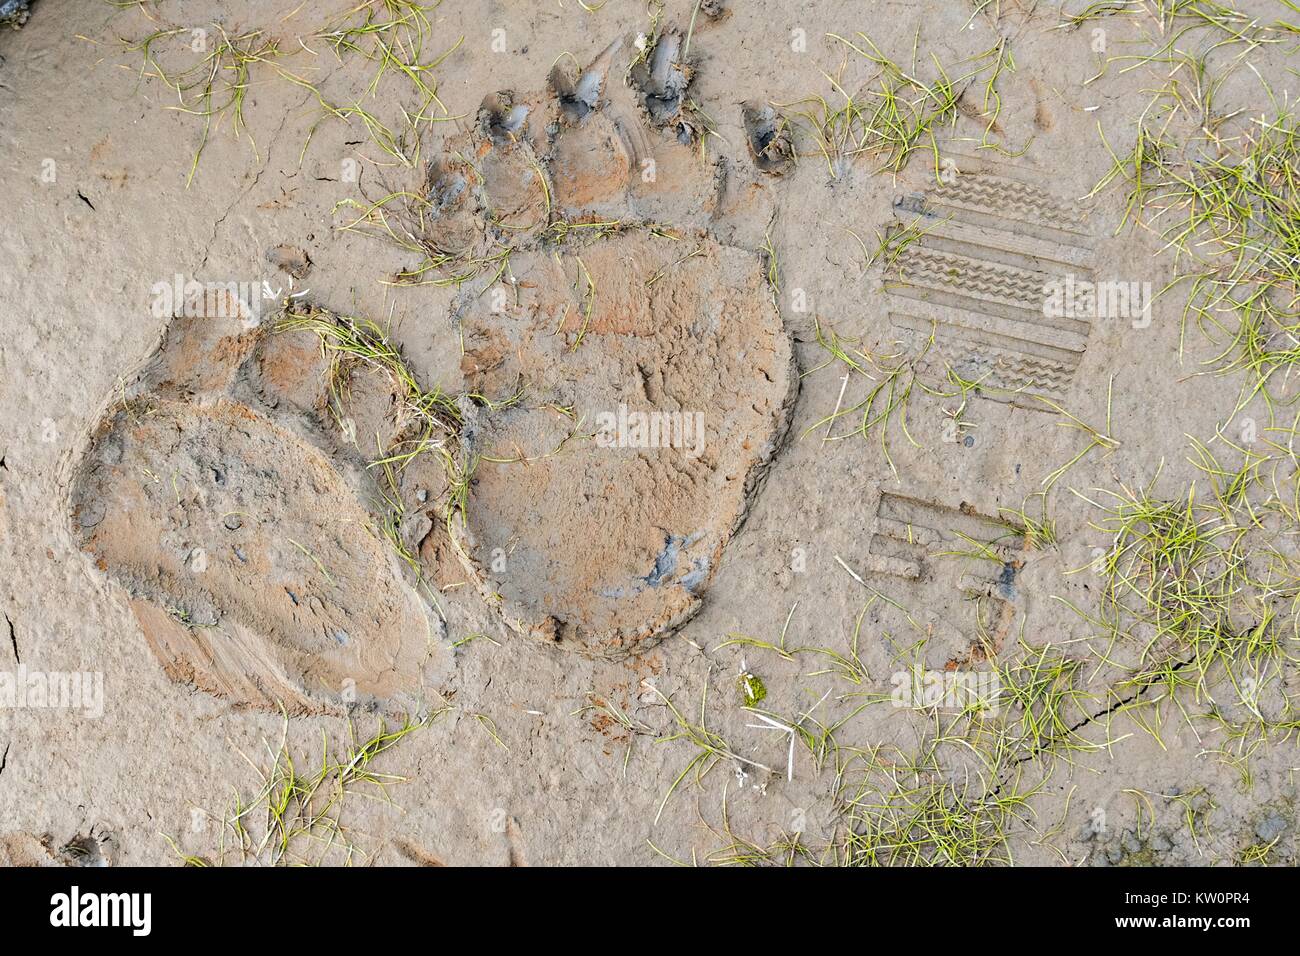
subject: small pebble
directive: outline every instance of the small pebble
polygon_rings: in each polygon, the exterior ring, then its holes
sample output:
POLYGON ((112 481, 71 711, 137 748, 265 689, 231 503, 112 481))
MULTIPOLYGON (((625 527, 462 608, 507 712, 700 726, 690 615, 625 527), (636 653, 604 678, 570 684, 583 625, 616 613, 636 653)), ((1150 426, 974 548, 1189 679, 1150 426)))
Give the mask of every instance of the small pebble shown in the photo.
POLYGON ((403 540, 413 547, 418 547, 428 535, 433 527, 432 522, 425 513, 420 512, 403 518, 400 523, 399 532, 403 540))
POLYGON ((101 459, 107 464, 112 465, 120 464, 123 456, 123 444, 121 439, 113 435, 103 443, 100 450, 101 459))
POLYGON ((83 503, 78 513, 78 519, 82 528, 92 528, 99 524, 105 518, 105 506, 97 499, 92 499, 83 503))
POLYGON ((1265 817, 1255 828, 1256 837, 1266 842, 1271 842, 1279 837, 1286 830, 1287 820, 1280 814, 1274 812, 1265 817))

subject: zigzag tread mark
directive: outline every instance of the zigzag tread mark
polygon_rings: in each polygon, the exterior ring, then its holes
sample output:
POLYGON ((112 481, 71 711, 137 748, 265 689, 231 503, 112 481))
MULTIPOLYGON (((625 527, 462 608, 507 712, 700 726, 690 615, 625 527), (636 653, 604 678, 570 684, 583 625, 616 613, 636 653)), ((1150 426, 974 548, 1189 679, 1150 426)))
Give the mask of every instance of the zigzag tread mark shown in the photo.
POLYGON ((945 287, 1013 303, 1036 310, 1040 309, 1044 298, 1044 274, 949 253, 914 246, 898 261, 899 272, 905 280, 929 280, 945 287))
POLYGON ((984 173, 962 174, 953 183, 938 185, 934 195, 942 201, 1005 216, 1010 213, 1034 224, 1069 231, 1079 226, 1083 220, 1081 210, 1066 203, 1041 188, 1022 182, 984 173))

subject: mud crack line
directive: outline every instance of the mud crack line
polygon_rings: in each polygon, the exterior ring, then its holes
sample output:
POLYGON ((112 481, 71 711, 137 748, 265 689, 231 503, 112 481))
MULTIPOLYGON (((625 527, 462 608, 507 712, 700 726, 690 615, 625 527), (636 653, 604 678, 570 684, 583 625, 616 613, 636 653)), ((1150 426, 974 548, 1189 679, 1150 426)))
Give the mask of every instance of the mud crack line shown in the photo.
MULTIPOLYGON (((1081 730, 1129 705, 1141 700, 1155 685, 1147 684, 1127 697, 1117 699, 1114 703, 1092 714, 1065 728, 1064 734, 1056 735, 1034 747, 1027 753, 1011 762, 995 787, 986 793, 982 800, 997 796, 1008 781, 1008 777, 1016 768, 1050 750, 1053 745, 1060 740, 1076 734, 1081 730)), ((1194 657, 1181 660, 1171 666, 1170 670, 1176 672, 1190 665, 1196 659, 1194 657)))

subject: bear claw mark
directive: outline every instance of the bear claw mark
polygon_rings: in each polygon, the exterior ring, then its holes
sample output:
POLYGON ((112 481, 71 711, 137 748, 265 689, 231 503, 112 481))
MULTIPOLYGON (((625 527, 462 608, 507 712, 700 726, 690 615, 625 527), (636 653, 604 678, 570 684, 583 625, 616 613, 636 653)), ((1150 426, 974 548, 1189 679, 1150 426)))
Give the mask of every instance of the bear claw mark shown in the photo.
MULTIPOLYGON (((648 65, 639 65, 634 75, 643 94, 643 103, 651 119, 660 127, 672 126, 681 116, 685 94, 690 81, 690 72, 678 60, 683 38, 675 31, 669 31, 660 36, 648 59, 648 65)), ((694 138, 688 133, 684 142, 694 138)))
POLYGON ((796 153, 788 122, 767 104, 747 103, 743 106, 743 119, 750 151, 756 165, 761 171, 774 175, 782 175, 795 163, 796 153))
POLYGON ((558 64, 552 71, 550 79, 551 86, 558 97, 562 114, 569 123, 579 123, 598 107, 602 89, 607 79, 614 55, 621 49, 622 40, 618 39, 609 45, 587 68, 575 82, 558 64))

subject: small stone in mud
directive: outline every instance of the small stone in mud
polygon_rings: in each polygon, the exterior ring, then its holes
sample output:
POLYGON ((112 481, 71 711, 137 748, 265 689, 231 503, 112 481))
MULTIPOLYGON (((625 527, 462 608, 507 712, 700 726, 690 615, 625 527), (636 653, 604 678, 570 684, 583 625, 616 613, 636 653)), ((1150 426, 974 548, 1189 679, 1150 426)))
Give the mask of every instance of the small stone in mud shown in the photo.
POLYGON ((26 23, 30 15, 29 0, 0 0, 0 26, 8 25, 17 30, 26 23))
POLYGON ((223 524, 225 528, 232 531, 242 528, 242 520, 239 515, 229 514, 223 520, 223 524))
POLYGON ((400 525, 400 534, 403 541, 413 548, 417 549, 431 531, 433 524, 431 519, 425 513, 418 513, 402 518, 400 525))
POLYGON ((78 515, 78 519, 82 528, 92 528, 101 523, 105 516, 105 508, 101 501, 93 499, 82 503, 78 515))
POLYGON ((117 435, 112 435, 101 443, 100 457, 103 462, 110 465, 115 465, 120 464, 123 456, 123 444, 121 439, 117 435))
POLYGON ((1255 833, 1258 838, 1266 842, 1271 842, 1281 836, 1286 828, 1287 822, 1283 816, 1275 812, 1266 817, 1255 827, 1255 833))

